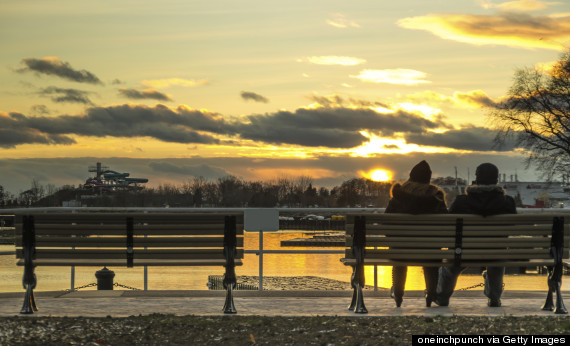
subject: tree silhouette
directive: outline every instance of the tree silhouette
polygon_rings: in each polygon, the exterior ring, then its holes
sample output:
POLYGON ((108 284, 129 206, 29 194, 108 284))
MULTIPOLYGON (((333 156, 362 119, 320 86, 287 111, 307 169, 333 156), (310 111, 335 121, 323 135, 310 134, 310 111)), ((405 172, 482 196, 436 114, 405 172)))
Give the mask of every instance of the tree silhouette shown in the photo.
POLYGON ((527 164, 534 163, 550 179, 554 174, 567 172, 570 167, 570 51, 562 54, 560 58, 551 69, 536 69, 524 68, 516 71, 514 81, 506 98, 494 105, 489 117, 498 127, 500 131, 496 138, 497 143, 502 144, 506 143, 512 138, 516 139, 516 144, 528 149, 527 164))

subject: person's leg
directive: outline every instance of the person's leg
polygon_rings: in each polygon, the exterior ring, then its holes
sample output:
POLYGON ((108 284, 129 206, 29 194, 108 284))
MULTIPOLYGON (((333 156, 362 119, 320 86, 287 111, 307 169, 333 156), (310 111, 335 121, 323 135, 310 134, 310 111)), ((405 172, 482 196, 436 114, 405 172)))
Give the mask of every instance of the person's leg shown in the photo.
POLYGON ((437 285, 437 298, 436 303, 441 306, 448 306, 450 297, 453 293, 456 286, 457 280, 460 274, 466 267, 454 267, 440 267, 437 285))
POLYGON ((425 295, 426 301, 426 306, 429 307, 431 306, 431 302, 436 300, 437 295, 436 295, 438 276, 439 267, 423 267, 425 283, 426 285, 425 295))
POLYGON ((484 274, 485 282, 484 293, 489 299, 489 306, 496 307, 500 307, 501 303, 500 299, 502 294, 503 288, 503 279, 505 268, 503 267, 487 267, 486 273, 484 274))
POLYGON ((406 280, 407 274, 407 266, 394 266, 392 270, 392 281, 391 296, 395 301, 398 308, 402 304, 406 280))

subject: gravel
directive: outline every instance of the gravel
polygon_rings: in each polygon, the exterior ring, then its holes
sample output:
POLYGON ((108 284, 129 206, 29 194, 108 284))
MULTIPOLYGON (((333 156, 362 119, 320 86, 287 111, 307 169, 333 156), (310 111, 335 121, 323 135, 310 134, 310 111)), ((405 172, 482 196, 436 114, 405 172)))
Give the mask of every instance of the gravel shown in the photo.
POLYGON ((570 331, 570 322, 567 317, 463 317, 459 316, 447 317, 286 317, 233 316, 206 317, 154 314, 146 316, 133 316, 125 318, 68 318, 62 317, 0 318, 0 345, 128 345, 132 344, 149 345, 217 345, 221 344, 238 345, 267 344, 286 345, 410 345, 412 335, 506 335, 534 335, 545 334, 568 335, 570 331))

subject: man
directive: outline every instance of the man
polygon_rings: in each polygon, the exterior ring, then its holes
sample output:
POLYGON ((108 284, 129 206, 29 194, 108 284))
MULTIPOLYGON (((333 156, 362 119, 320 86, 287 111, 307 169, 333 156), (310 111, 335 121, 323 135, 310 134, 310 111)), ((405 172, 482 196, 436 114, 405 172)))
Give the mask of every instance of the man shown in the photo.
MULTIPOLYGON (((466 195, 459 195, 449 208, 449 212, 455 214, 475 214, 486 216, 501 214, 516 214, 516 207, 514 199, 510 196, 507 196, 505 191, 502 187, 497 185, 498 181, 499 172, 497 167, 490 163, 483 163, 477 167, 475 184, 466 188, 466 195)), ((439 276, 437 290, 437 304, 443 306, 447 306, 455 288, 459 274, 466 268, 463 267, 441 267, 439 271, 439 276)), ((488 306, 493 307, 500 307, 503 282, 504 267, 487 267, 487 270, 483 274, 485 281, 484 293, 489 299, 488 306)))
MULTIPOLYGON (((435 213, 447 213, 444 195, 444 191, 435 185, 430 184, 432 172, 428 163, 424 160, 414 166, 411 170, 407 181, 401 184, 397 182, 392 188, 391 193, 392 197, 384 213, 430 214, 435 213)), ((407 274, 407 266, 394 266, 392 270, 393 285, 391 289, 391 296, 395 301, 397 307, 400 307, 403 300, 404 291, 407 274)), ((427 266, 423 268, 426 285, 425 297, 426 301, 426 306, 431 306, 431 302, 436 300, 436 292, 438 273, 438 268, 427 266)))

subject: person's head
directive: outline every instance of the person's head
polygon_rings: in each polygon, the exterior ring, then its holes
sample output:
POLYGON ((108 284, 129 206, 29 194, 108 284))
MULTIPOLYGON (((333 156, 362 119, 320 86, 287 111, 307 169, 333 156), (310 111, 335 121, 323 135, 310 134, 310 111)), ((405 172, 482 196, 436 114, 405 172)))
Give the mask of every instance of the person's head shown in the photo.
POLYGON ((422 160, 422 161, 415 165, 410 172, 409 177, 409 181, 428 184, 430 183, 432 172, 428 163, 424 160, 422 160))
POLYGON ((483 163, 477 167, 476 172, 476 185, 496 185, 498 182, 499 170, 494 164, 490 163, 483 163))

